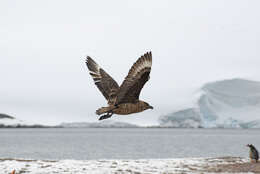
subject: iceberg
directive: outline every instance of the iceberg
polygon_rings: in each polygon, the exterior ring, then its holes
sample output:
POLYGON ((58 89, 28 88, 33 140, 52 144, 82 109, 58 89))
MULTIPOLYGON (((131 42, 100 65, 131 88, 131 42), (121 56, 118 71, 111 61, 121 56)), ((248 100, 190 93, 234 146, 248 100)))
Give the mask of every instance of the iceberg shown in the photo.
POLYGON ((225 80, 208 83, 201 87, 199 91, 200 95, 196 100, 193 106, 189 108, 185 108, 163 116, 159 117, 159 123, 161 127, 171 127, 200 128, 198 127, 207 128, 260 128, 260 82, 242 79, 231 79, 229 80, 225 80))

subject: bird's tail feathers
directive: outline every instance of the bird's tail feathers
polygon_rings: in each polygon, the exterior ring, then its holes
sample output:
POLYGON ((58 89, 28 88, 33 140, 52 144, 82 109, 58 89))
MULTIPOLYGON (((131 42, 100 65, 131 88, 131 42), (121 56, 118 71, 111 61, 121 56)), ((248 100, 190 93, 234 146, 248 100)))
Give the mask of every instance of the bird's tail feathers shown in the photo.
POLYGON ((102 107, 97 110, 96 109, 96 114, 99 115, 109 112, 110 112, 116 107, 114 106, 111 106, 107 107, 102 107))

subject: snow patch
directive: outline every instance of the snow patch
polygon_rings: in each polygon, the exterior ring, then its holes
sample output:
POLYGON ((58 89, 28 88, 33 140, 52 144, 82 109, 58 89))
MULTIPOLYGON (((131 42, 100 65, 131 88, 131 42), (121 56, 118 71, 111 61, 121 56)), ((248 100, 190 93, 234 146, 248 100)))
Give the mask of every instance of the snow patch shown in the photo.
POLYGON ((126 174, 139 173, 155 174, 168 173, 203 173, 211 167, 215 167, 219 164, 245 163, 249 161, 248 159, 244 159, 236 157, 228 157, 224 158, 196 158, 174 159, 151 159, 129 160, 83 160, 85 161, 77 160, 70 160, 52 161, 34 160, 12 159, 0 159, 0 174, 5 174, 9 173, 13 170, 16 170, 17 173, 36 174, 50 174, 55 173, 72 174, 70 173, 77 174, 87 173, 90 174, 115 174, 122 173, 126 174))

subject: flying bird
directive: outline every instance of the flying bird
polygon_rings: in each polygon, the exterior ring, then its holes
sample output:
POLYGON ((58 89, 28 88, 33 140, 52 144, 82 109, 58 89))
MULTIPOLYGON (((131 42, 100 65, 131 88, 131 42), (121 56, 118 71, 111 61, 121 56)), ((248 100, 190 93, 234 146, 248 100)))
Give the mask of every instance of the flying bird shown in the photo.
POLYGON ((101 116, 99 120, 110 118, 113 114, 124 115, 141 112, 148 109, 154 109, 146 101, 139 100, 139 96, 142 89, 145 84, 149 79, 151 70, 152 62, 152 52, 148 52, 140 57, 132 66, 120 87, 115 80, 90 57, 87 55, 86 64, 93 79, 95 84, 101 92, 106 99, 108 103, 108 107, 102 107, 96 110, 96 114, 101 116))

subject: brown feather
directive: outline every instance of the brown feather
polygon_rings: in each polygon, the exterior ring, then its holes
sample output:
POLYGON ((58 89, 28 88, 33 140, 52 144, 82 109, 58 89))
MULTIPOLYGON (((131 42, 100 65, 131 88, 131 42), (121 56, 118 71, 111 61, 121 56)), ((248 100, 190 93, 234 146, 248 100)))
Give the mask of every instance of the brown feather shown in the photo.
POLYGON ((151 70, 152 62, 152 55, 150 51, 139 58, 133 65, 129 71, 129 73, 120 87, 117 95, 116 102, 117 105, 123 103, 134 103, 138 101, 140 93, 142 89, 145 84, 149 79, 149 75, 151 70))
POLYGON ((86 64, 95 83, 98 88, 104 96, 108 101, 108 107, 104 107, 100 108, 95 113, 102 116, 98 119, 100 120, 110 118, 113 114, 126 115, 141 112, 147 109, 154 109, 149 104, 143 101, 139 100, 139 96, 142 89, 145 84, 149 79, 152 63, 152 55, 150 51, 139 58, 133 65, 129 71, 128 74, 119 89, 118 84, 109 75, 101 68, 99 66, 94 60, 89 57, 88 56, 86 60, 86 64))
POLYGON ((143 101, 139 101, 135 103, 125 103, 118 105, 118 107, 114 109, 113 108, 113 113, 121 115, 125 115, 141 112, 147 109, 146 106, 146 105, 143 101))
POLYGON ((93 59, 88 56, 86 60, 86 64, 95 83, 95 84, 101 92, 108 102, 109 104, 113 104, 115 101, 116 93, 118 92, 119 88, 119 87, 116 81, 108 74, 101 68, 99 66, 93 59))

